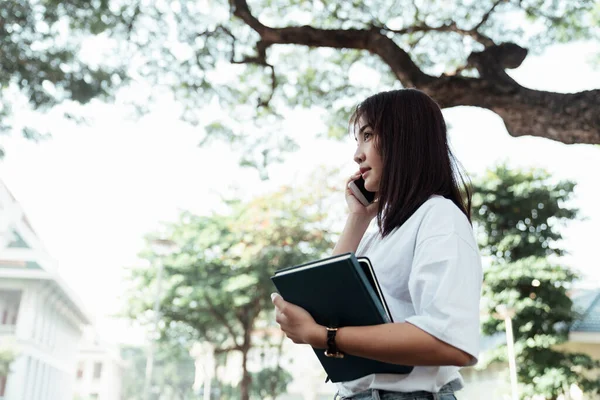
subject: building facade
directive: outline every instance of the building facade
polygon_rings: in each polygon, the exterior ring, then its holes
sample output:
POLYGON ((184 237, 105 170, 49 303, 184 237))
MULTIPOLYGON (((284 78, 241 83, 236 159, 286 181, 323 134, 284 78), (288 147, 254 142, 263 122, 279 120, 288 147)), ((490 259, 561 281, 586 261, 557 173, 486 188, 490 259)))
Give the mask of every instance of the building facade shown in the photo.
POLYGON ((56 264, 49 256, 16 200, 0 180, 0 347, 9 348, 15 355, 7 375, 0 377, 0 400, 68 400, 72 398, 77 353, 83 327, 90 322, 78 299, 58 274, 56 264))
POLYGON ((75 374, 74 400, 121 400, 122 380, 124 364, 120 355, 120 351, 118 346, 106 343, 100 340, 97 335, 92 332, 86 332, 80 346, 79 352, 77 358, 77 366, 75 374))

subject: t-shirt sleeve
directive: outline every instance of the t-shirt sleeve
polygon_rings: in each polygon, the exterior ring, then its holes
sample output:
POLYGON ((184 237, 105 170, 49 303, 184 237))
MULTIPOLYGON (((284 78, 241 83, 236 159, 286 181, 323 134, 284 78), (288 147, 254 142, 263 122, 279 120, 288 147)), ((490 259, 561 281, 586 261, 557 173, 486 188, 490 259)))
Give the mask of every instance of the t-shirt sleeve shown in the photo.
POLYGON ((416 315, 405 320, 437 338, 473 356, 471 365, 476 364, 479 350, 479 309, 482 281, 482 272, 480 255, 476 248, 454 232, 429 237, 418 244, 415 250, 409 281, 409 290, 416 315))

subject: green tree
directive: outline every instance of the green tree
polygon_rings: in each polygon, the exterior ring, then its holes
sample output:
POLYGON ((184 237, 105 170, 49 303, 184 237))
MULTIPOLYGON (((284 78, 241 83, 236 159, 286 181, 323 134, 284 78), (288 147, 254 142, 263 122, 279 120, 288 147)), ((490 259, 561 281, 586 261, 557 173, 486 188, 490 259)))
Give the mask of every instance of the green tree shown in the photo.
MULTIPOLYGON (((302 263, 319 257, 332 247, 331 238, 323 223, 327 213, 322 201, 313 195, 299 195, 297 190, 288 187, 248 202, 236 201, 224 201, 225 211, 206 216, 183 213, 179 221, 168 226, 164 238, 173 242, 177 252, 156 260, 164 264, 163 294, 161 300, 162 328, 163 336, 185 338, 190 342, 197 341, 213 343, 216 356, 236 351, 242 358, 242 377, 240 385, 240 398, 248 400, 251 387, 251 375, 247 367, 248 357, 253 346, 253 336, 260 321, 273 321, 273 309, 269 294, 275 290, 269 278, 276 269, 302 263)), ((131 292, 129 313, 143 322, 147 321, 151 314, 155 274, 155 268, 133 269, 134 288, 131 292)), ((144 256, 151 259, 159 257, 148 250, 144 256)))
MULTIPOLYGON (((174 400, 186 400, 194 398, 193 387, 195 375, 195 367, 194 360, 182 345, 162 341, 157 347, 155 354, 153 379, 150 391, 153 399, 166 398, 174 400)), ((146 352, 144 348, 132 346, 124 346, 121 351, 122 358, 126 365, 122 379, 124 400, 143 400, 143 390, 145 377, 146 359, 146 352)))
POLYGON ((283 357, 283 344, 286 337, 282 335, 275 344, 268 334, 264 334, 261 343, 257 343, 256 350, 260 352, 261 362, 265 367, 259 371, 252 374, 250 390, 251 397, 257 399, 268 399, 273 400, 279 395, 286 392, 287 386, 293 379, 292 375, 285 369, 281 365, 283 357), (266 361, 267 355, 271 355, 271 362, 266 361))
MULTIPOLYGON (((16 96, 23 95, 34 109, 45 111, 52 107, 65 101, 85 103, 96 97, 108 99, 115 88, 126 78, 123 68, 118 64, 97 66, 81 61, 80 52, 83 38, 108 32, 125 34, 129 10, 107 0, 90 1, 86 0, 12 0, 0 2, 0 46, 1 50, 0 65, 0 135, 11 131, 11 106, 16 96)), ((24 136, 30 139, 40 139, 40 134, 27 125, 23 131, 24 136)), ((0 147, 0 157, 4 154, 0 147)))
POLYGON ((291 382, 292 378, 291 373, 280 367, 273 368, 265 368, 256 373, 252 374, 252 381, 250 389, 251 396, 256 399, 275 399, 280 394, 285 392, 288 384, 291 382))
POLYGON ((0 350, 0 376, 7 376, 10 370, 10 365, 16 356, 11 348, 1 347, 0 350))
MULTIPOLYGON (((600 383, 587 377, 586 372, 600 365, 585 354, 565 353, 555 347, 568 339, 569 327, 576 317, 568 292, 577 276, 570 269, 555 262, 565 251, 560 246, 561 235, 560 227, 577 216, 578 210, 569 206, 575 184, 570 181, 555 181, 547 172, 538 169, 526 170, 513 170, 501 164, 474 182, 474 215, 483 255, 489 257, 491 264, 485 272, 483 293, 489 315, 483 322, 483 332, 488 335, 505 330, 504 322, 494 315, 499 304, 515 309, 516 314, 513 319, 519 381, 525 385, 527 397, 537 393, 548 399, 555 399, 568 390, 571 384, 576 383, 582 390, 592 393, 600 389, 600 383)), ((495 352, 495 360, 506 360, 505 349, 501 348, 495 352)))

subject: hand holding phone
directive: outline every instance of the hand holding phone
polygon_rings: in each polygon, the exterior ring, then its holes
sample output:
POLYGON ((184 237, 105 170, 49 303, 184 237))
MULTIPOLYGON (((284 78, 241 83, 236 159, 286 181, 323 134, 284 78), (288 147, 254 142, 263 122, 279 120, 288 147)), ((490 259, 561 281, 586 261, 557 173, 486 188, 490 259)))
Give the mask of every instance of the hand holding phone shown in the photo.
POLYGON ((359 201, 362 204, 366 207, 374 201, 375 197, 375 193, 369 191, 365 189, 364 184, 364 180, 362 176, 357 179, 349 183, 348 186, 352 193, 359 201))

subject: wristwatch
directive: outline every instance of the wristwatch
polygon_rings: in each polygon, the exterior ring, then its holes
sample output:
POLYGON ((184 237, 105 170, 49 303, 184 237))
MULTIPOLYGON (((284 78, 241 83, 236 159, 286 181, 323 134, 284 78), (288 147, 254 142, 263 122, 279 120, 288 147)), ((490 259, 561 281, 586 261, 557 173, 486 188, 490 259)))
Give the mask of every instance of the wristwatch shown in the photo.
POLYGON ((324 353, 327 357, 338 358, 344 358, 344 353, 340 352, 336 344, 335 340, 338 328, 327 327, 327 348, 324 353))

